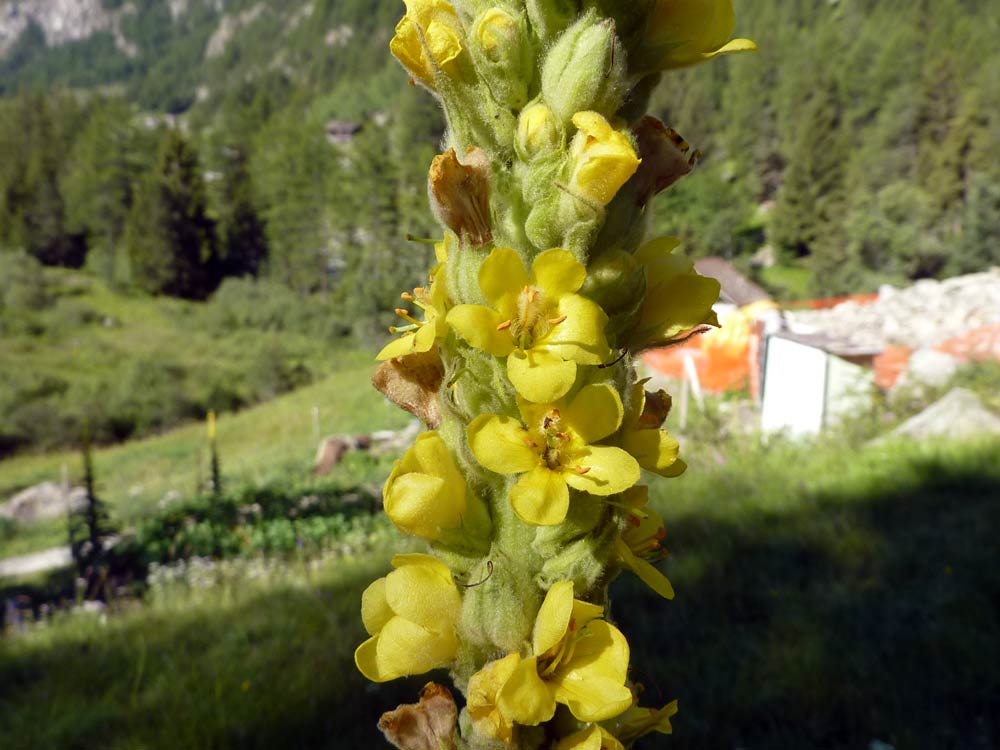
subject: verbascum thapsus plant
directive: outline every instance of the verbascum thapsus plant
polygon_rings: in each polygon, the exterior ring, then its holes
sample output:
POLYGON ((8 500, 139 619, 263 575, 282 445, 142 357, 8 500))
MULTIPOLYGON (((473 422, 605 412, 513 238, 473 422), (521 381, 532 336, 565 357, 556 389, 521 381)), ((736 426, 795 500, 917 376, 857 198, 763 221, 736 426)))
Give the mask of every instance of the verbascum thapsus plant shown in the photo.
POLYGON ((448 125, 442 152, 429 167, 429 199, 443 230, 427 285, 401 295, 410 307, 396 311, 406 322, 380 354, 375 386, 430 427, 395 466, 384 489, 385 512, 402 532, 427 540, 429 552, 396 556, 392 571, 365 590, 361 614, 370 638, 356 649, 356 666, 374 682, 446 667, 465 699, 461 712, 446 688, 429 683, 418 702, 385 713, 379 726, 401 750, 624 749, 649 732, 670 733, 676 704, 640 706, 641 687, 629 669, 629 644, 608 610, 608 585, 622 570, 636 575, 661 597, 673 599, 673 586, 653 564, 665 556, 663 519, 649 507, 641 470, 670 478, 685 470, 677 442, 661 427, 671 406, 666 392, 648 392, 634 374, 633 355, 678 340, 715 321, 718 282, 698 275, 674 238, 645 238, 646 207, 655 195, 691 171, 699 156, 676 133, 643 110, 662 73, 754 47, 747 39, 731 39, 735 22, 731 0, 405 0, 406 10, 389 47, 411 76, 440 100, 448 125))

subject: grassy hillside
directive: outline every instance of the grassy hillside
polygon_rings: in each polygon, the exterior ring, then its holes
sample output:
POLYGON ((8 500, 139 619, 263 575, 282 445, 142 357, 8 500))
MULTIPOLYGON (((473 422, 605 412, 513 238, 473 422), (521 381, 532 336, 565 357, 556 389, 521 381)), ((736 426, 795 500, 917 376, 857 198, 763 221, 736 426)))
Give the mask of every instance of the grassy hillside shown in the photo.
POLYGON ((263 401, 312 381, 342 366, 342 361, 361 361, 342 341, 331 318, 332 307, 320 297, 300 298, 279 286, 239 279, 228 280, 207 305, 113 289, 88 272, 41 267, 26 256, 13 255, 0 259, 0 456, 19 450, 78 445, 85 427, 98 442, 109 442, 154 433, 190 420, 203 418, 208 410, 228 411, 263 401))
MULTIPOLYGON (((321 434, 366 434, 376 430, 399 428, 407 423, 407 415, 388 403, 368 383, 374 365, 368 353, 344 353, 331 375, 311 385, 257 407, 219 418, 218 441, 224 482, 261 482, 283 476, 301 478, 309 473, 317 446, 312 411, 318 406, 321 434)), ((115 517, 126 523, 145 516, 173 493, 190 497, 209 474, 204 424, 197 423, 152 437, 98 450, 94 458, 100 496, 108 502, 115 517)), ((70 451, 15 458, 0 462, 0 496, 5 497, 19 489, 46 480, 58 480, 65 464, 76 481, 82 472, 80 454, 70 451)), ((20 529, 13 537, 0 541, 0 556, 18 554, 64 542, 66 525, 60 521, 38 524, 20 529)), ((344 471, 370 472, 363 462, 347 462, 344 471)), ((379 480, 368 475, 359 477, 358 481, 379 480)))
MULTIPOLYGON (((992 536, 1000 520, 1000 475, 993 446, 891 445, 872 450, 843 443, 763 446, 748 441, 687 450, 693 469, 678 481, 654 481, 654 502, 664 515, 671 556, 664 565, 678 593, 674 602, 663 602, 626 575, 612 586, 612 611, 632 644, 632 677, 645 685, 647 702, 680 700, 670 741, 649 740, 642 748, 742 747, 751 750, 875 747, 876 741, 907 750, 994 747, 1000 739, 1000 682, 993 667, 1000 658, 1000 586, 992 536)), ((106 617, 75 615, 0 642, 0 746, 45 749, 70 747, 235 749, 385 747, 374 726, 379 712, 415 698, 427 675, 377 686, 366 683, 352 666, 351 652, 364 636, 358 613, 361 590, 387 567, 394 536, 378 536, 346 556, 312 566, 292 565, 261 573, 260 564, 190 571, 180 582, 155 586, 146 603, 106 617)))

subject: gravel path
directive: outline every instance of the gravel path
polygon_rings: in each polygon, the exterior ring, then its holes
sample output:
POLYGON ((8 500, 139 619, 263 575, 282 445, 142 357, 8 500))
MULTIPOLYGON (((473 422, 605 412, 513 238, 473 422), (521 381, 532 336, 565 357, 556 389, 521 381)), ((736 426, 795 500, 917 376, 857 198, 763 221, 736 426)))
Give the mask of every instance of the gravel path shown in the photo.
POLYGON ((27 555, 12 557, 0 560, 0 578, 27 575, 46 571, 67 566, 73 563, 69 546, 63 546, 49 549, 44 551, 27 555))

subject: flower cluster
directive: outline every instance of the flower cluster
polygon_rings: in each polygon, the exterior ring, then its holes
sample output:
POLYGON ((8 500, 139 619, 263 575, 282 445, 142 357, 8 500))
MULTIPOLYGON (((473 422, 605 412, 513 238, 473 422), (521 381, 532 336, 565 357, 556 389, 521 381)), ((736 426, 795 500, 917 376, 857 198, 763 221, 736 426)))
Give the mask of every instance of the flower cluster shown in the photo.
POLYGON ((658 709, 638 706, 641 689, 629 672, 629 644, 607 611, 607 585, 620 571, 631 571, 666 600, 675 596, 670 582, 655 564, 665 557, 663 519, 649 503, 642 471, 673 478, 685 471, 677 441, 663 428, 671 398, 636 378, 632 356, 717 324, 712 308, 720 285, 697 274, 673 237, 644 241, 642 217, 649 200, 693 169, 699 155, 676 132, 641 111, 663 72, 755 47, 751 41, 731 38, 735 23, 731 0, 405 0, 406 10, 389 47, 412 78, 439 99, 447 117, 446 149, 430 165, 427 193, 444 231, 427 285, 404 294, 396 336, 381 350, 374 385, 430 427, 396 464, 384 488, 384 510, 401 532, 426 540, 430 554, 396 555, 393 571, 364 591, 362 617, 370 638, 356 649, 356 666, 375 682, 446 667, 467 699, 460 715, 444 688, 428 687, 420 701, 385 715, 382 729, 401 750, 426 747, 585 750, 627 748, 648 732, 670 732, 676 701, 658 709))

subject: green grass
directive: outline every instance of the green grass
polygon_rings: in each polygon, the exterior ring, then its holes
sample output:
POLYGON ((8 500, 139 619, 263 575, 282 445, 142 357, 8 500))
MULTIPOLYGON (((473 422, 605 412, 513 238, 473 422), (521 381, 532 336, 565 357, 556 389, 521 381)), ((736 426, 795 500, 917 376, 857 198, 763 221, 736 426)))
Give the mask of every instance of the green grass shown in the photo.
POLYGON ((986 748, 1000 741, 1000 681, 993 667, 1000 662, 1000 569, 997 565, 995 531, 1000 521, 1000 470, 995 443, 976 446, 889 445, 857 451, 832 445, 797 446, 778 444, 768 451, 733 447, 721 465, 695 458, 691 472, 678 481, 657 484, 654 501, 663 512, 672 556, 665 567, 678 592, 676 601, 663 606, 633 581, 624 581, 614 598, 620 623, 634 644, 633 661, 652 694, 679 698, 682 711, 675 724, 674 747, 863 748, 876 739, 900 748, 986 748))
POLYGON ((339 368, 341 359, 355 356, 339 332, 331 304, 318 297, 304 299, 279 286, 242 280, 228 280, 209 302, 202 303, 116 291, 86 272, 31 266, 30 259, 13 257, 0 262, 0 456, 79 445, 83 431, 88 430, 95 441, 107 443, 154 434, 202 416, 209 410, 226 412, 271 399, 339 368))
MULTIPOLYGON (((339 371, 313 385, 292 392, 260 406, 220 418, 216 427, 224 481, 258 483, 283 475, 308 476, 317 447, 312 414, 313 407, 318 407, 322 434, 368 434, 375 430, 400 428, 406 424, 409 416, 387 402, 368 382, 374 367, 369 354, 356 352, 342 358, 339 371)), ((99 495, 108 502, 114 518, 127 524, 147 515, 173 492, 190 497, 209 474, 204 424, 192 424, 159 436, 95 450, 94 461, 99 495)), ((19 489, 46 480, 59 480, 63 465, 68 465, 71 476, 79 479, 82 472, 81 459, 77 452, 58 452, 45 455, 18 457, 0 462, 0 496, 9 496, 19 489)), ((12 539, 0 540, 0 557, 25 553, 65 541, 64 523, 58 520, 18 532, 12 539)), ((338 470, 349 478, 355 473, 357 481, 376 481, 365 461, 350 459, 338 470)))
POLYGON ((808 299, 813 296, 811 289, 812 273, 809 269, 796 265, 775 265, 769 268, 762 269, 760 273, 760 281, 779 301, 791 301, 808 299))
MULTIPOLYGON (((654 481, 653 501, 664 514, 671 557, 663 566, 678 592, 674 602, 661 601, 627 573, 612 585, 612 612, 632 645, 632 676, 646 686, 646 704, 678 698, 681 708, 670 739, 650 739, 643 747, 797 750, 801 748, 863 749, 876 739, 903 750, 990 748, 1000 743, 1000 611, 1000 570, 996 563, 995 531, 1000 525, 1000 469, 995 445, 966 446, 894 444, 864 449, 841 443, 759 445, 746 439, 711 447, 686 444, 691 471, 680 479, 654 481)), ((374 724, 380 712, 413 699, 429 675, 377 686, 364 683, 350 662, 353 649, 363 637, 357 609, 361 590, 382 572, 396 543, 379 536, 363 553, 313 569, 295 562, 269 576, 231 579, 207 589, 171 588, 106 621, 80 616, 62 616, 49 625, 0 643, 0 747, 49 748, 381 748, 374 724)))

